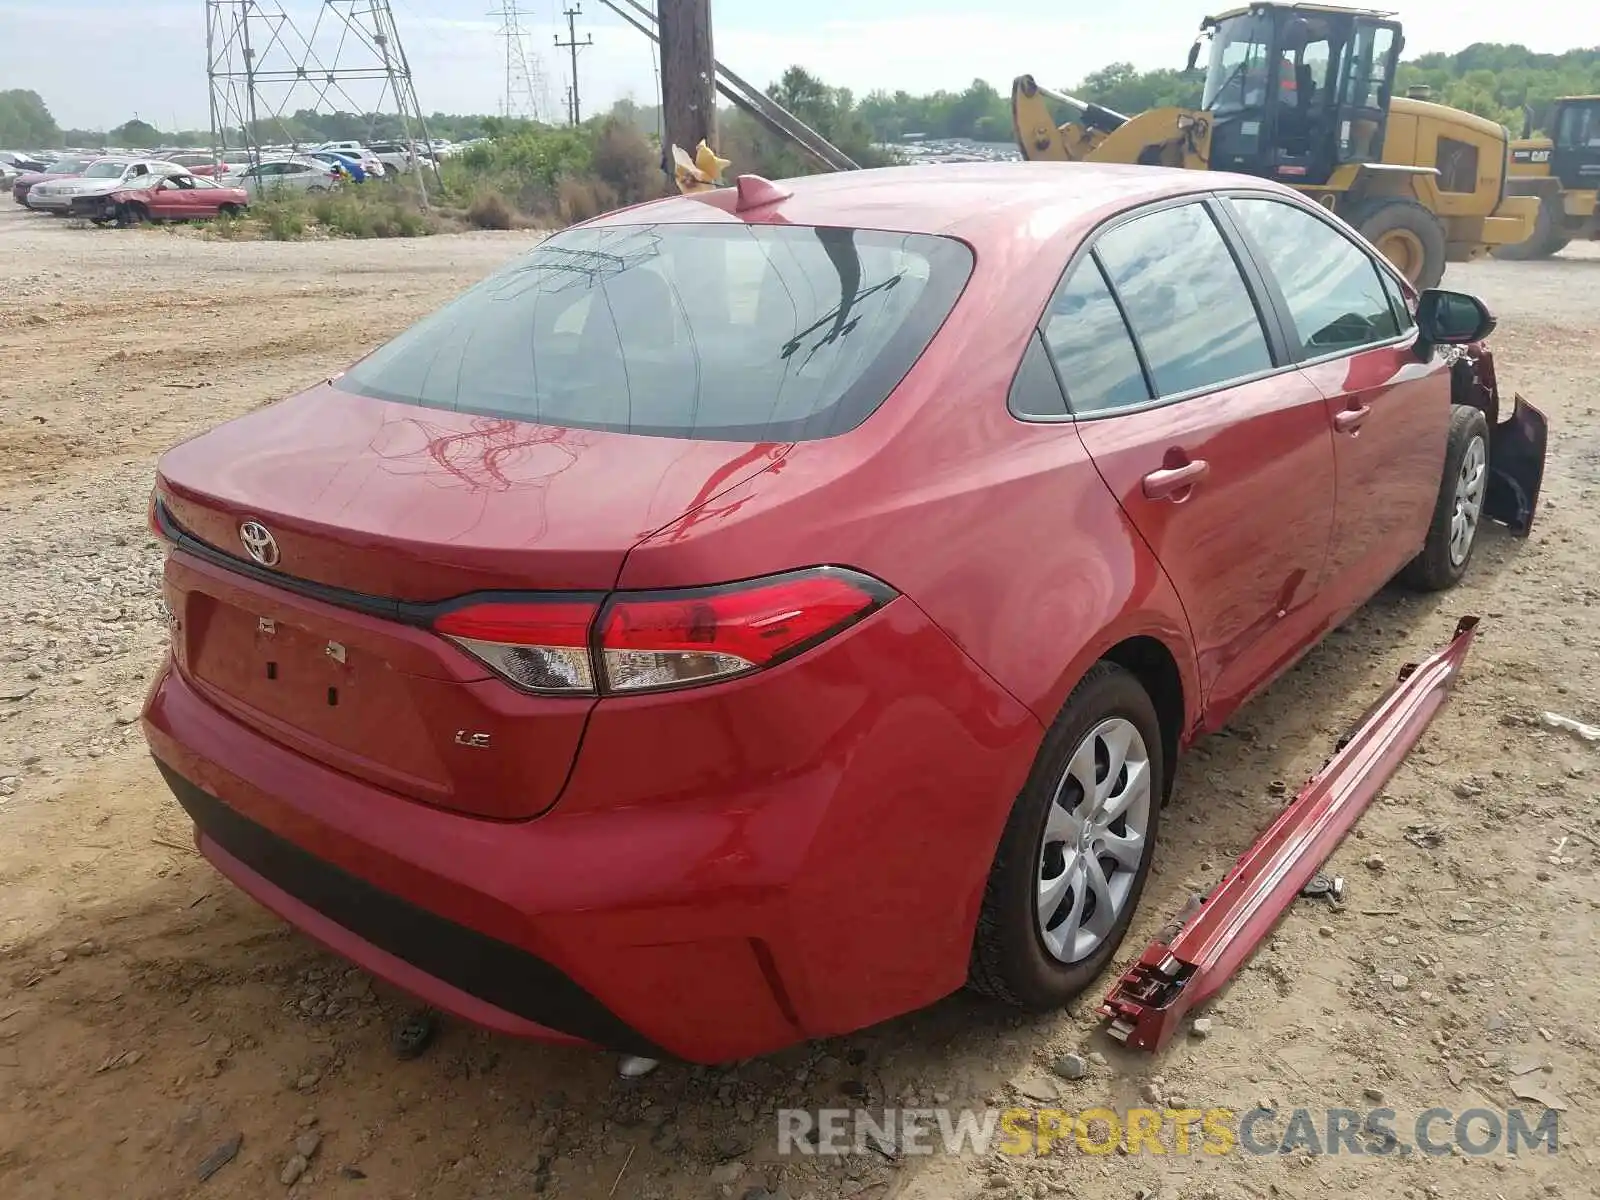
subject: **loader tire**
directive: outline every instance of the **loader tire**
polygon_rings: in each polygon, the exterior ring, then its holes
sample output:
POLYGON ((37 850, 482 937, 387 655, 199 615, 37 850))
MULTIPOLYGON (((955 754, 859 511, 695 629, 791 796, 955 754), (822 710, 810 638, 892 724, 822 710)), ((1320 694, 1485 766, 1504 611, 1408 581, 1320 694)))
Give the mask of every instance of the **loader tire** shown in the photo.
POLYGON ((1484 518, 1484 503, 1487 497, 1490 438, 1486 417, 1480 409, 1465 405, 1453 405, 1438 497, 1422 551, 1399 572, 1398 581, 1409 589, 1425 592, 1443 591, 1456 585, 1468 569, 1484 518))
POLYGON ((1446 266, 1447 238, 1442 222, 1416 201, 1391 197, 1364 201, 1352 207, 1343 217, 1388 258, 1393 265, 1419 290, 1436 287, 1443 276, 1446 266))
POLYGON ((1511 261, 1526 261, 1547 258, 1562 250, 1571 240, 1562 227, 1564 223, 1564 207, 1558 195, 1542 197, 1534 232, 1522 243, 1498 246, 1491 252, 1495 258, 1511 261))

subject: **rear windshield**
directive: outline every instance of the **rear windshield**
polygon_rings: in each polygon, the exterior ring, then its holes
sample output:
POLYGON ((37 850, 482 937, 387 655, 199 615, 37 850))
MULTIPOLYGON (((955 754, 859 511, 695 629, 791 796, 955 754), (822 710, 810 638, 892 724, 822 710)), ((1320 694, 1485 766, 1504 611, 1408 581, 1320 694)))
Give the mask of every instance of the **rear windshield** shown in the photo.
POLYGON ((935 235, 736 223, 584 227, 559 234, 354 365, 335 385, 344 390, 393 401, 570 427, 716 440, 791 441, 839 434, 859 424, 881 404, 918 358, 952 308, 972 269, 972 253, 960 242, 935 235))

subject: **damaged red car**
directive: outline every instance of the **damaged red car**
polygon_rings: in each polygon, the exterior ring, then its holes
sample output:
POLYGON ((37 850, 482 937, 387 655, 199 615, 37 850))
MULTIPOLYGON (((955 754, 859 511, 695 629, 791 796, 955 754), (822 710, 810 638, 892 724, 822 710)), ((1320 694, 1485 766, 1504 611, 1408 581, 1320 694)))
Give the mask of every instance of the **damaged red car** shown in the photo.
POLYGON ((100 223, 114 221, 122 225, 133 225, 151 222, 199 220, 241 215, 249 206, 249 195, 243 188, 220 185, 211 179, 189 174, 167 176, 146 175, 128 187, 111 193, 102 199, 99 217, 91 218, 100 223))
POLYGON ((1412 289, 1340 220, 1285 187, 1230 175, 1077 164, 961 164, 853 172, 773 184, 761 180, 618 211, 559 233, 331 380, 173 448, 160 461, 150 516, 165 543, 171 654, 150 691, 142 728, 208 859, 244 891, 315 938, 433 1006, 508 1033, 712 1063, 855 1029, 927 1004, 965 985, 1032 1010, 1059 1006, 1095 980, 1122 941, 1150 869, 1176 758, 1388 582, 1443 590, 1461 579, 1490 518, 1525 534, 1539 498, 1546 427, 1533 407, 1501 403, 1484 339, 1495 322, 1471 295, 1412 289))

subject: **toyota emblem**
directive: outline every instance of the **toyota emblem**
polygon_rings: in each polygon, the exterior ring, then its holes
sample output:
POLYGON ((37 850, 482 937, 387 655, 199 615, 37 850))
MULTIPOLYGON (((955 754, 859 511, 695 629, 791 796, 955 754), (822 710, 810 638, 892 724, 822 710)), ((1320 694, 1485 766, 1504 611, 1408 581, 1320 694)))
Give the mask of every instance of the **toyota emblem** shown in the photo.
POLYGON ((241 541, 247 552, 254 561, 266 567, 275 567, 280 559, 279 547, 272 533, 263 525, 255 521, 247 521, 240 526, 239 532, 241 541))

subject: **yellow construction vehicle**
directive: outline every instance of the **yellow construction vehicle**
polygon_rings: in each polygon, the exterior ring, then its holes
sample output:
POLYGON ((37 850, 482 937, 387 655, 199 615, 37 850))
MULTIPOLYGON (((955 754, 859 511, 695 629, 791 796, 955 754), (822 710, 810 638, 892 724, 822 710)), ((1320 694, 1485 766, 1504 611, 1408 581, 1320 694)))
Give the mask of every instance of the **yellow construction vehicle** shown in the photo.
POLYGON ((1257 3, 1205 19, 1188 59, 1191 72, 1210 47, 1201 106, 1196 110, 1163 107, 1131 117, 1041 87, 1026 74, 1013 81, 1013 111, 1018 145, 1027 160, 1124 162, 1237 172, 1278 180, 1313 196, 1363 233, 1418 287, 1436 286, 1448 261, 1468 261, 1494 247, 1526 241, 1539 214, 1535 197, 1506 195, 1509 132, 1500 124, 1414 96, 1392 96, 1403 40, 1401 24, 1389 13, 1315 4, 1257 3), (1057 126, 1052 101, 1071 115, 1066 125, 1057 126))
POLYGON ((1524 126, 1522 138, 1512 143, 1508 194, 1535 197, 1541 202, 1534 230, 1528 240, 1495 248, 1495 257, 1518 260, 1548 257, 1578 238, 1600 239, 1600 96, 1573 96, 1556 100, 1549 121, 1550 137, 1532 138, 1532 116, 1524 126))

